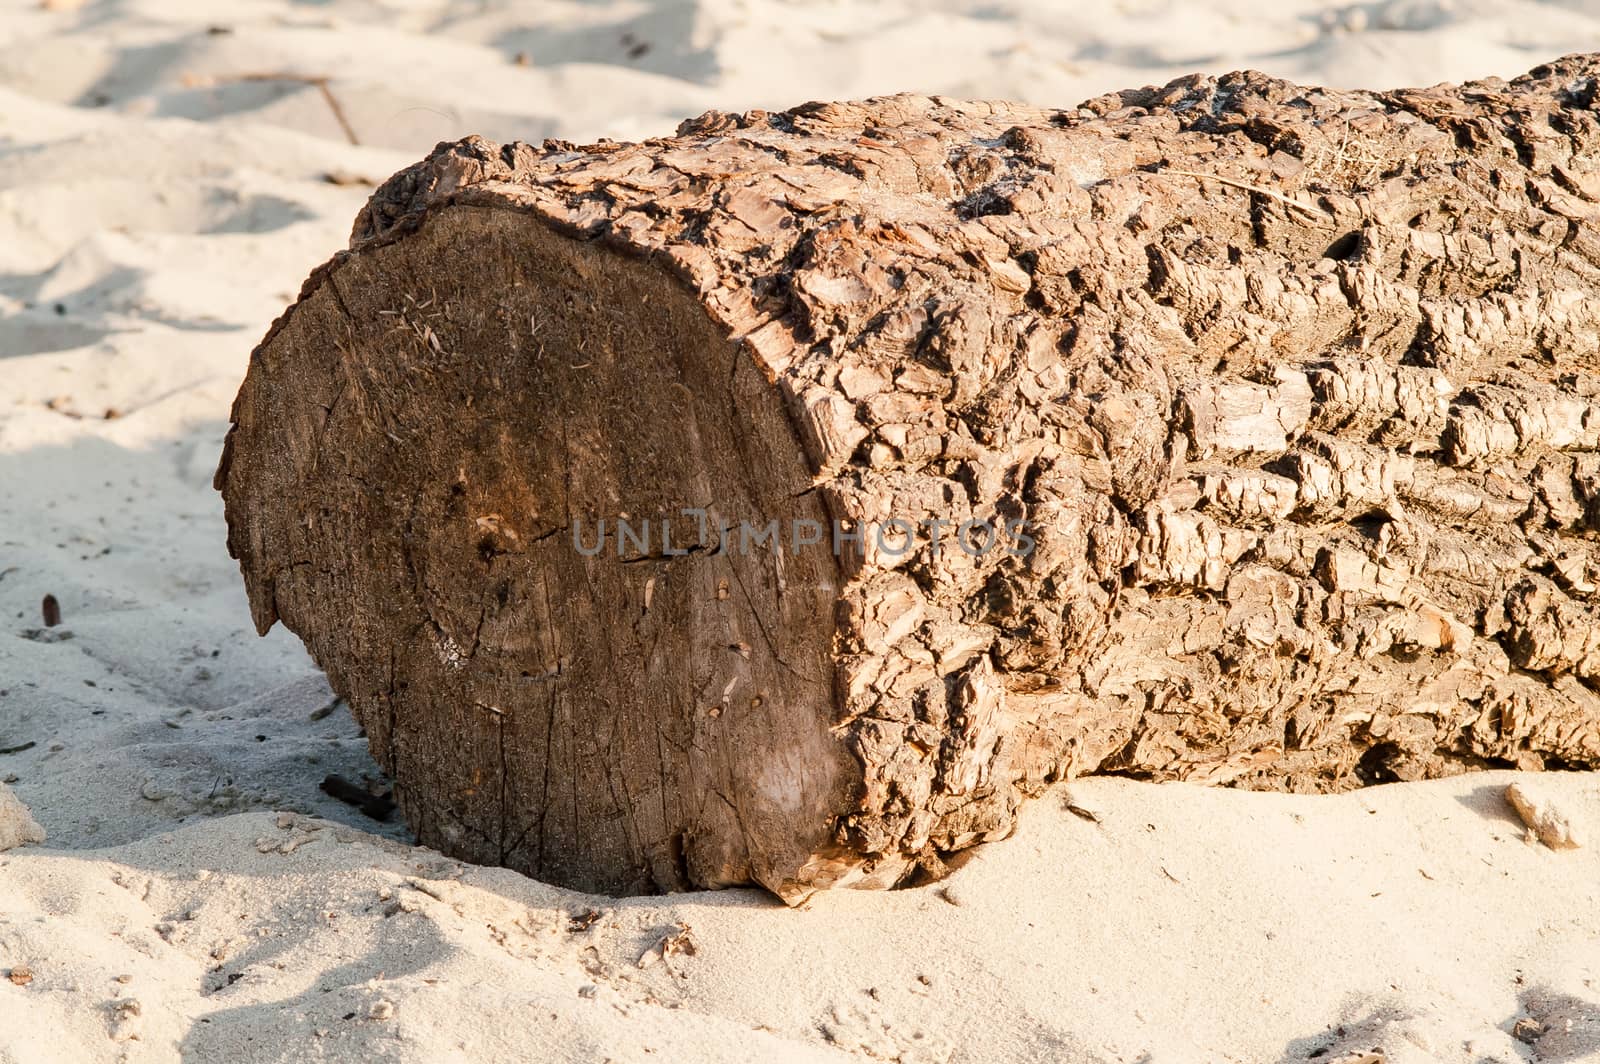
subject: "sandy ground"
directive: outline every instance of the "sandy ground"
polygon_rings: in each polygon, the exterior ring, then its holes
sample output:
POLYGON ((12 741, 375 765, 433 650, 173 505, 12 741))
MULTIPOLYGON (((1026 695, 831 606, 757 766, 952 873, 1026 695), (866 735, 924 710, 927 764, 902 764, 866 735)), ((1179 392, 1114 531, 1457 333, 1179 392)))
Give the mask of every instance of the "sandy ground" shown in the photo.
MULTIPOLYGON (((986 1061, 1572 1061, 1600 1059, 1600 852, 1529 845, 1493 774, 1316 800, 1093 779, 1073 785, 1071 813, 1063 789, 1033 805, 1014 839, 988 847, 943 885, 891 894, 835 894, 794 913, 751 891, 614 902, 447 860, 319 793, 324 775, 377 776, 354 724, 290 634, 255 638, 210 481, 229 404, 252 346, 312 267, 341 245, 370 185, 441 141, 475 131, 499 140, 653 136, 692 114, 910 89, 1061 104, 1189 71, 1246 68, 1342 86, 1413 84, 1519 71, 1568 51, 1600 48, 1600 0, 1399 0, 1362 4, 1219 2, 637 0, 244 2, 0 0, 0 752, 0 774, 49 832, 49 843, 0 853, 0 1063, 111 1061, 813 1060, 986 1061), (41 628, 43 595, 59 599, 64 624, 41 628)), ((1574 774, 1537 781, 1582 824, 1600 825, 1600 780, 1574 774)))

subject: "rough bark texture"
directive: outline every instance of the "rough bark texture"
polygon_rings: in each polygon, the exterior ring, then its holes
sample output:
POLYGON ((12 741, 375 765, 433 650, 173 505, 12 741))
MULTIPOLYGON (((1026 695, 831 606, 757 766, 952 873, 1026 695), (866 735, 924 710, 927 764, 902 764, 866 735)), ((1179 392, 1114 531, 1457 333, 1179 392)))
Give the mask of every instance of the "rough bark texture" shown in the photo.
POLYGON ((1379 93, 1307 89, 1249 72, 1112 94, 1066 110, 910 96, 700 118, 646 144, 445 145, 376 192, 344 252, 319 270, 253 356, 217 480, 260 630, 280 619, 301 636, 356 711, 423 841, 585 889, 631 891, 760 882, 792 902, 828 885, 890 886, 952 851, 1008 833, 1019 801, 1056 779, 1094 771, 1314 792, 1498 765, 1557 767, 1600 764, 1600 553, 1600 127, 1594 111, 1600 59, 1573 56, 1513 81, 1379 93), (1026 520, 1033 551, 887 550, 717 551, 716 526, 793 521, 1026 520), (569 530, 622 516, 670 520, 691 554, 581 555, 569 530), (684 506, 712 513, 710 536, 678 517, 684 506))

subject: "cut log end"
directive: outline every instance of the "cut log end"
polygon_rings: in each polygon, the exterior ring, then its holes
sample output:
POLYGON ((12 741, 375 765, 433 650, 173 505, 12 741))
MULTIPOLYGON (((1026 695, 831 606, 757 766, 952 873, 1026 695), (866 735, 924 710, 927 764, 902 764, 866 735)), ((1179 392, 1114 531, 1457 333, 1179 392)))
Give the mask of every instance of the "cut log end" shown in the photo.
POLYGON ((1052 780, 1093 771, 1318 792, 1494 765, 1549 768, 1600 764, 1600 638, 1593 620, 1600 504, 1600 272, 1595 59, 1577 56, 1513 82, 1379 94, 1308 90, 1250 73, 1111 95, 1067 112, 906 96, 687 122, 677 138, 632 145, 447 145, 381 187, 357 221, 350 249, 319 270, 253 356, 217 479, 258 629, 282 621, 300 636, 358 715, 421 842, 584 890, 627 893, 760 883, 792 903, 828 885, 891 886, 1011 827, 1018 804, 1052 780))
POLYGON ((831 554, 716 551, 723 522, 825 520, 794 433, 775 393, 673 276, 640 259, 557 235, 506 209, 464 207, 438 213, 410 238, 344 260, 291 314, 258 355, 239 401, 226 481, 234 539, 256 607, 299 633, 355 710, 420 839, 474 860, 508 865, 589 891, 632 893, 759 882, 791 896, 850 798, 846 752, 831 734, 833 606, 841 582, 831 554))

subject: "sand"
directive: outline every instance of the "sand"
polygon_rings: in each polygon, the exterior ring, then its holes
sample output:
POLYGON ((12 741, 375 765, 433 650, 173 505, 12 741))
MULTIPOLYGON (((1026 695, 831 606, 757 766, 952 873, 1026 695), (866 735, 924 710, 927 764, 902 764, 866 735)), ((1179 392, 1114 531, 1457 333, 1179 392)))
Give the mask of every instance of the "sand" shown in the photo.
POLYGON ((372 821, 317 789, 326 774, 378 781, 356 726, 289 633, 255 637, 210 482, 228 409, 251 348, 312 267, 341 245, 371 185, 441 141, 475 131, 496 139, 652 136, 707 108, 746 109, 907 89, 1061 104, 1190 71, 1246 68, 1338 86, 1384 86, 1518 72, 1567 51, 1600 48, 1600 1, 1419 0, 1255 3, 690 0, 514 3, 424 0, 11 2, 0 8, 0 751, 0 776, 50 837, 0 854, 0 1063, 113 1061, 850 1061, 1574 1061, 1600 1058, 1600 780, 1588 775, 1540 776, 1536 793, 1588 845, 1557 851, 1528 838, 1498 773, 1316 799, 1085 779, 1035 802, 1012 839, 985 848, 944 884, 889 894, 833 893, 793 912, 752 890, 621 901, 588 897, 409 846, 403 825, 372 821), (44 628, 40 602, 57 598, 63 623, 44 628))

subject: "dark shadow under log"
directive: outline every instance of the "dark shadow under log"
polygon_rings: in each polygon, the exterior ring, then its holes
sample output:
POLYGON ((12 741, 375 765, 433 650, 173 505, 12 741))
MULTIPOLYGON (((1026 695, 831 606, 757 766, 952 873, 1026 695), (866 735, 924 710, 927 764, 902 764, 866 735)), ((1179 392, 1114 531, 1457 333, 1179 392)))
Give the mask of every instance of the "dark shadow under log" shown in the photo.
POLYGON ((1249 73, 1114 94, 1065 111, 907 96, 689 121, 676 137, 634 145, 445 145, 376 192, 345 251, 319 270, 253 355, 217 480, 259 630, 281 620, 301 637, 360 719, 418 838, 451 854, 613 894, 759 882, 792 903, 829 885, 890 886, 958 849, 1009 832, 1018 802, 1055 779, 1092 771, 1322 791, 1496 764, 1548 769, 1600 763, 1600 630, 1594 623, 1600 520, 1600 128, 1592 109, 1599 63, 1575 56, 1514 82, 1386 93, 1314 91, 1249 73))

